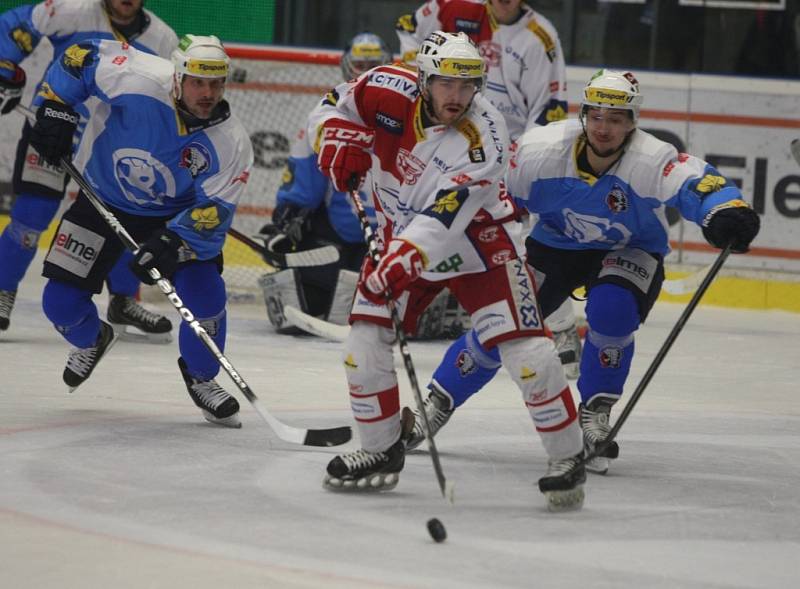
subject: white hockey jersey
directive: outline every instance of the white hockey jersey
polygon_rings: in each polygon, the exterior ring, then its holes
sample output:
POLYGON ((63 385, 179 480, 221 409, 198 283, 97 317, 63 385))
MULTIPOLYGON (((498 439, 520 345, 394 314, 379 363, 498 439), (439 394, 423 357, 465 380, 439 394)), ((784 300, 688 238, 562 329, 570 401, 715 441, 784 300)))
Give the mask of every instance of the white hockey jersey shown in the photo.
POLYGON ((487 81, 484 94, 505 118, 511 139, 515 142, 526 129, 567 118, 565 62, 558 35, 552 24, 543 16, 522 3, 523 14, 517 22, 507 25, 499 24, 493 16, 488 2, 469 0, 429 0, 413 14, 399 18, 397 29, 403 60, 413 66, 418 46, 435 30, 466 33, 478 46, 488 66, 487 81))
POLYGON ((670 251, 665 207, 669 205, 678 209, 685 218, 698 224, 718 205, 743 198, 738 188, 702 159, 677 151, 673 146, 639 129, 635 130, 620 159, 603 175, 595 177, 578 168, 577 157, 584 145, 583 131, 579 120, 569 120, 530 130, 520 139, 517 152, 510 164, 508 179, 510 192, 539 218, 530 234, 535 240, 554 248, 611 250, 633 247, 664 255, 670 251))
POLYGON ((216 118, 194 128, 188 129, 177 110, 172 94, 174 68, 171 62, 118 42, 96 40, 70 46, 49 70, 35 102, 53 98, 74 106, 93 95, 101 101, 89 123, 75 163, 105 202, 117 209, 140 216, 173 216, 167 227, 179 234, 199 259, 211 259, 219 253, 253 162, 253 152, 248 134, 223 100, 215 113, 216 118))
POLYGON ((370 128, 375 132, 371 189, 382 240, 398 236, 419 248, 425 262, 423 278, 434 281, 447 279, 459 274, 479 272, 501 265, 521 254, 521 227, 513 201, 507 194, 502 179, 507 167, 507 131, 502 117, 486 99, 477 93, 468 112, 452 127, 441 125, 424 127, 416 73, 401 66, 381 66, 368 71, 356 80, 342 84, 329 94, 310 122, 309 133, 316 138, 325 120, 339 118, 370 128))

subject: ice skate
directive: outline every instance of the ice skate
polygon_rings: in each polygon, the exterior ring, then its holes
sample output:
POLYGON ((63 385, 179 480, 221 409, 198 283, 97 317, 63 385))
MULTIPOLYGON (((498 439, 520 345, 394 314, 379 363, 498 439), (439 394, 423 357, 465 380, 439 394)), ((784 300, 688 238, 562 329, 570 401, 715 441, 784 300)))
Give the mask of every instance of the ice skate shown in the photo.
POLYGON ((549 512, 564 511, 581 509, 585 496, 583 486, 586 480, 586 474, 584 466, 581 462, 583 456, 582 452, 575 456, 563 459, 552 459, 548 461, 548 473, 538 481, 539 490, 545 495, 549 512))
POLYGON ((116 341, 114 329, 107 323, 100 319, 100 331, 95 345, 87 348, 74 348, 70 351, 65 369, 63 373, 63 379, 69 388, 69 393, 73 392, 84 382, 88 379, 96 366, 116 341))
POLYGON ((238 415, 239 405, 237 400, 226 392, 214 379, 202 381, 188 374, 186 364, 183 358, 178 358, 178 364, 187 387, 188 392, 193 401, 201 410, 206 420, 215 424, 233 428, 241 428, 241 423, 238 415))
POLYGON ((10 317, 15 301, 16 295, 16 291, 0 290, 0 331, 4 331, 8 329, 10 322, 10 317))
MULTIPOLYGON (((616 400, 607 397, 595 397, 588 405, 580 404, 580 422, 584 438, 584 445, 587 455, 594 451, 598 443, 606 439, 611 429, 609 422, 610 409, 616 400)), ((586 462, 586 470, 598 474, 606 474, 609 468, 609 459, 617 459, 619 452, 619 447, 616 441, 612 441, 604 450, 602 454, 586 462)))
POLYGON ((582 344, 576 325, 565 330, 552 333, 558 355, 565 372, 566 377, 571 380, 576 380, 580 374, 580 361, 582 350, 582 344))
POLYGON ((337 492, 368 492, 387 491, 393 489, 399 481, 399 474, 404 465, 405 446, 401 438, 385 451, 377 452, 371 452, 361 449, 337 456, 327 465, 327 472, 323 481, 323 487, 329 490, 337 492))
MULTIPOLYGON (((427 415, 431 430, 431 435, 435 436, 438 431, 447 423, 454 411, 450 406, 450 400, 443 392, 432 386, 431 391, 424 402, 424 409, 427 415)), ((424 420, 417 410, 413 411, 415 419, 413 429, 407 434, 403 436, 403 440, 406 446, 406 450, 412 450, 416 448, 425 440, 424 420)))
POLYGON ((168 318, 149 311, 141 305, 132 297, 121 295, 112 295, 107 309, 107 318, 114 328, 121 340, 126 341, 157 343, 168 343, 172 341, 171 331, 173 326, 168 318))

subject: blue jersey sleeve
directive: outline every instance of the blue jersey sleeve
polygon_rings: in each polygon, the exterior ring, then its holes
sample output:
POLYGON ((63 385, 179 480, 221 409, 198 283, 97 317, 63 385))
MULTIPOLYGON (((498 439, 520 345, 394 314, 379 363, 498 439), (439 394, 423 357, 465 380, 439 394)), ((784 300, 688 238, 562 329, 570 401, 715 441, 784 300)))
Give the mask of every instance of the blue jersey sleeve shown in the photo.
POLYGON ((46 73, 41 87, 33 102, 34 106, 38 106, 45 100, 56 100, 71 105, 77 105, 82 103, 91 96, 96 96, 102 100, 109 101, 109 97, 97 88, 96 75, 100 59, 100 41, 90 41, 69 46, 65 51, 52 62, 46 73))
POLYGON ((329 181, 318 168, 316 160, 316 154, 312 154, 307 157, 301 158, 290 156, 283 176, 282 183, 277 193, 277 204, 291 204, 304 208, 316 209, 323 204, 329 181))
MULTIPOLYGON (((37 31, 32 21, 33 5, 25 5, 6 12, 0 15, 0 61, 9 61, 17 65, 33 52, 41 40, 42 34, 37 31)), ((3 75, 1 69, 0 75, 3 75)))
POLYGON ((710 211, 719 205, 736 200, 744 200, 739 188, 725 177, 711 165, 706 163, 702 175, 686 179, 676 194, 667 200, 665 204, 678 208, 684 218, 697 224, 701 225, 704 218, 710 211))

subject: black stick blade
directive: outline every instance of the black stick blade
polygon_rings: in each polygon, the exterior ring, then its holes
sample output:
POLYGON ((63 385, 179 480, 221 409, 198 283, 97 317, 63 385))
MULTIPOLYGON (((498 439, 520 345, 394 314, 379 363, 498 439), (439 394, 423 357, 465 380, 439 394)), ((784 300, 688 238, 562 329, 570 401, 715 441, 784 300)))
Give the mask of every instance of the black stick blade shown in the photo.
POLYGON ((303 444, 309 446, 317 446, 326 447, 342 445, 348 442, 352 439, 352 428, 348 426, 327 429, 308 429, 303 444))

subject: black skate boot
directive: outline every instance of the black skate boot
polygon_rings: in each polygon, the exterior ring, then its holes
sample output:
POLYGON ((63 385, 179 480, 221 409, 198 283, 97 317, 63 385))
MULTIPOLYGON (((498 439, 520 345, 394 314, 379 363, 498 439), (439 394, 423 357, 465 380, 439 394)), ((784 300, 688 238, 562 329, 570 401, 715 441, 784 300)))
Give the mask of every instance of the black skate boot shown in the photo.
MULTIPOLYGON (((440 429, 448 422, 455 409, 450 408, 451 403, 449 398, 440 390, 435 385, 431 385, 431 391, 424 402, 424 409, 427 415, 431 430, 432 436, 435 436, 440 429)), ((414 413, 415 420, 413 429, 407 434, 403 436, 403 440, 406 446, 406 450, 412 450, 416 448, 425 440, 424 421, 419 412, 415 410, 414 413)))
POLYGON ((16 295, 16 291, 0 290, 0 331, 4 331, 8 329, 10 322, 10 317, 15 301, 16 295))
POLYGON ((206 420, 212 423, 228 427, 241 428, 241 423, 238 416, 239 408, 238 401, 230 395, 213 379, 201 381, 187 373, 187 366, 183 358, 178 358, 178 364, 189 394, 196 406, 200 408, 206 420))
POLYGON ((580 337, 577 330, 577 326, 573 326, 565 330, 553 333, 553 338, 558 355, 565 372, 566 377, 571 380, 577 380, 580 374, 580 362, 582 350, 582 345, 580 337))
POLYGON ((149 311, 142 306, 132 297, 121 295, 111 295, 107 313, 107 318, 119 335, 120 339, 124 341, 132 341, 156 343, 168 343, 172 341, 171 332, 173 326, 168 318, 149 311))
POLYGON ((584 495, 583 485, 586 480, 586 473, 584 465, 582 464, 583 452, 575 456, 563 459, 552 459, 548 461, 548 473, 538 481, 539 490, 544 494, 550 511, 564 511, 580 509, 583 505, 584 495))
POLYGON ((63 381, 68 385, 70 394, 89 378, 95 367, 117 340, 113 328, 107 323, 100 320, 100 330, 95 346, 86 348, 74 348, 70 351, 65 369, 63 373, 63 381))
POLYGON ((399 473, 404 465, 405 445, 400 439, 385 451, 377 452, 370 452, 362 449, 335 457, 327 466, 327 473, 323 481, 323 487, 329 490, 339 492, 364 492, 387 491, 393 489, 399 481, 399 473))
MULTIPOLYGON (((580 423, 583 431, 585 451, 588 455, 594 451, 597 445, 606 439, 611 429, 609 418, 611 408, 616 401, 616 397, 603 396, 596 396, 586 405, 580 404, 580 423)), ((619 454, 619 447, 616 441, 612 441, 600 454, 586 463, 586 470, 598 474, 606 474, 609 468, 609 459, 616 459, 619 454)))

